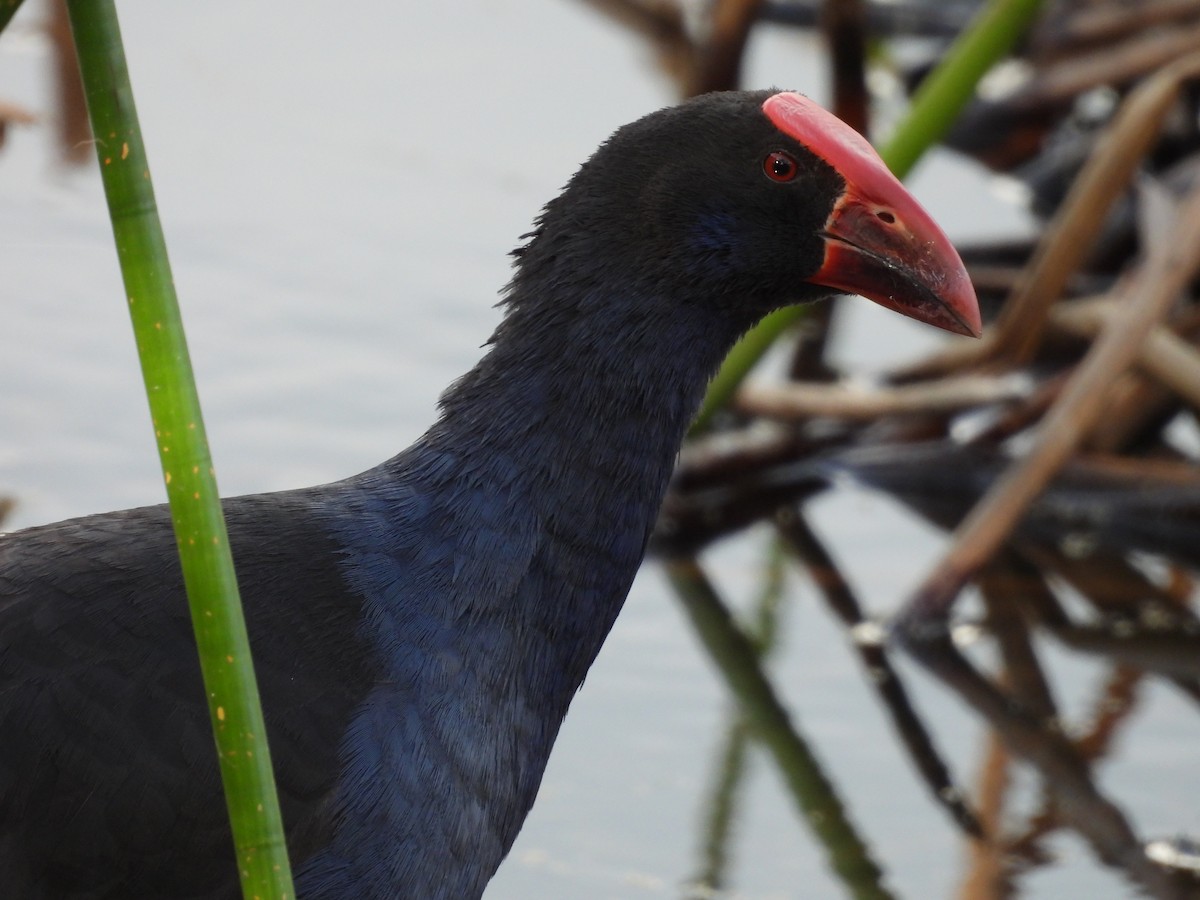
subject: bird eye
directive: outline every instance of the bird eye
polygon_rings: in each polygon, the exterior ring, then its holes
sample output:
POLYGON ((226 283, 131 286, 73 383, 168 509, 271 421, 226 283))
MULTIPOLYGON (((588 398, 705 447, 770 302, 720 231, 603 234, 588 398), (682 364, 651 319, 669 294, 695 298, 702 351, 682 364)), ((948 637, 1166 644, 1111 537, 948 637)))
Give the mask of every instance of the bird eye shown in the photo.
POLYGON ((774 151, 767 155, 763 163, 763 169, 765 173, 771 180, 781 183, 785 183, 794 179, 798 172, 798 165, 795 159, 789 154, 783 151, 774 151))

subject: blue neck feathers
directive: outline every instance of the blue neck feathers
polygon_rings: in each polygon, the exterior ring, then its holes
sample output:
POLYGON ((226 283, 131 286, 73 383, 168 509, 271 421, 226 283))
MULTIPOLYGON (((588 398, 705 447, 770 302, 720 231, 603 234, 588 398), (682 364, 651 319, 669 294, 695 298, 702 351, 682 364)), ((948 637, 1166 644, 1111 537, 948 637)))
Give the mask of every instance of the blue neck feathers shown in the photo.
POLYGON ((301 882, 319 896, 349 874, 412 896, 476 897, 508 851, 534 798, 561 720, 623 604, 663 497, 680 443, 710 375, 745 324, 699 305, 678 317, 679 301, 633 287, 614 295, 622 277, 556 279, 553 265, 537 267, 538 278, 517 276, 506 301, 508 309, 484 359, 444 393, 441 419, 409 450, 352 480, 343 525, 347 579, 365 601, 367 632, 378 645, 381 678, 345 738, 344 826, 331 846, 304 868, 301 882), (429 858, 430 832, 446 835, 440 859, 429 858), (396 862, 423 853, 420 872, 396 862), (446 873, 475 882, 447 884, 446 873), (469 853, 479 866, 455 863, 469 853), (608 289, 602 296, 591 287, 602 281, 608 289))

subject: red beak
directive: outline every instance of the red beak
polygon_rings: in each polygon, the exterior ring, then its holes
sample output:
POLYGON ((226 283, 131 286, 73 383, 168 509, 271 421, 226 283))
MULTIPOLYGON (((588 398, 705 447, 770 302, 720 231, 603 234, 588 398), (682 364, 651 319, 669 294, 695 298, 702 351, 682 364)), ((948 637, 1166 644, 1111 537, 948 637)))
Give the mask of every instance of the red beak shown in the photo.
POLYGON ((837 170, 845 181, 845 188, 824 226, 825 261, 811 279, 813 283, 860 295, 914 319, 957 333, 978 337, 983 329, 975 292, 958 253, 941 229, 886 167, 869 143, 859 134, 809 99, 790 92, 770 96, 762 108, 773 124, 837 170))

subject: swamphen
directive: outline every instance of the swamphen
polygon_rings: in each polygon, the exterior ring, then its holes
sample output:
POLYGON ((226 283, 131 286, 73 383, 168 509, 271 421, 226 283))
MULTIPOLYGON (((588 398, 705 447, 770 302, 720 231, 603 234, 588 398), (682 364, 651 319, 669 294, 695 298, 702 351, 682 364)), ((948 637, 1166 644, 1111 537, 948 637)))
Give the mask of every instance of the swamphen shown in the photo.
MULTIPOLYGON (((680 442, 712 373, 737 337, 770 310, 847 290, 949 331, 977 335, 981 326, 973 289, 950 242, 856 133, 797 93, 710 94, 618 129, 546 208, 517 258, 503 318, 479 364, 444 392, 439 420, 414 445, 377 467, 336 484, 225 500, 300 898, 471 898, 481 894, 529 812, 561 721, 623 603, 644 551, 680 442)), ((232 850, 168 513, 160 506, 93 516, 23 531, 0 539, 0 894, 15 898, 189 898, 238 896, 232 850)))

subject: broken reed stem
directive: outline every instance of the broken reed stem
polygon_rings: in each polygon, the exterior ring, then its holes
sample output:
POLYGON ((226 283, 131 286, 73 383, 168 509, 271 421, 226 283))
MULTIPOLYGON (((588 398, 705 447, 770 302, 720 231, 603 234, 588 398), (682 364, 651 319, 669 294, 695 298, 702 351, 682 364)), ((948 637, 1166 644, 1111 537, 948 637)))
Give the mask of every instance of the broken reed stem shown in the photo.
MULTIPOLYGON (((1141 348, 1137 361, 1139 369, 1182 396, 1192 405, 1200 407, 1200 354, 1197 349, 1168 328, 1156 325, 1147 337, 1141 348)), ((1063 330, 1080 336, 1093 337, 1102 332, 1122 311, 1112 299, 1104 298, 1086 302, 1076 302, 1055 310, 1052 323, 1063 330)))
POLYGON ((1200 73, 1200 53, 1183 57, 1138 87, 1127 99, 1072 186, 1065 202, 1052 220, 995 325, 985 352, 987 356, 1018 368, 1030 360, 1040 344, 1051 306, 1061 297, 1069 279, 1077 272, 1104 224, 1108 212, 1159 135, 1164 118, 1175 102, 1182 82, 1200 73))
POLYGON ((950 549, 913 596, 905 616, 914 624, 925 616, 945 618, 960 588, 992 557, 1031 502, 1068 458, 1103 412, 1111 384, 1137 360, 1147 338, 1200 268, 1200 187, 1187 195, 1177 214, 1172 243, 1156 245, 1136 276, 1126 283, 1120 315, 1114 316, 1065 386, 1061 398, 1047 413, 1029 453, 999 479, 956 530, 950 549))
POLYGON ((862 386, 845 382, 830 385, 799 382, 745 385, 739 392, 736 405, 740 412, 750 415, 785 420, 801 420, 812 416, 855 421, 872 421, 884 416, 919 413, 950 413, 983 405, 1021 399, 1030 393, 1031 380, 1023 375, 949 377, 937 381, 895 387, 871 385, 862 386))
POLYGON ((1181 57, 1131 92, 1094 150, 1053 219, 1049 222, 995 323, 978 343, 954 343, 933 357, 895 374, 904 381, 929 379, 990 364, 1018 369, 1032 358, 1043 339, 1051 308, 1060 298, 1091 249, 1110 208, 1159 136, 1163 121, 1177 99, 1182 83, 1200 74, 1200 52, 1181 57))

